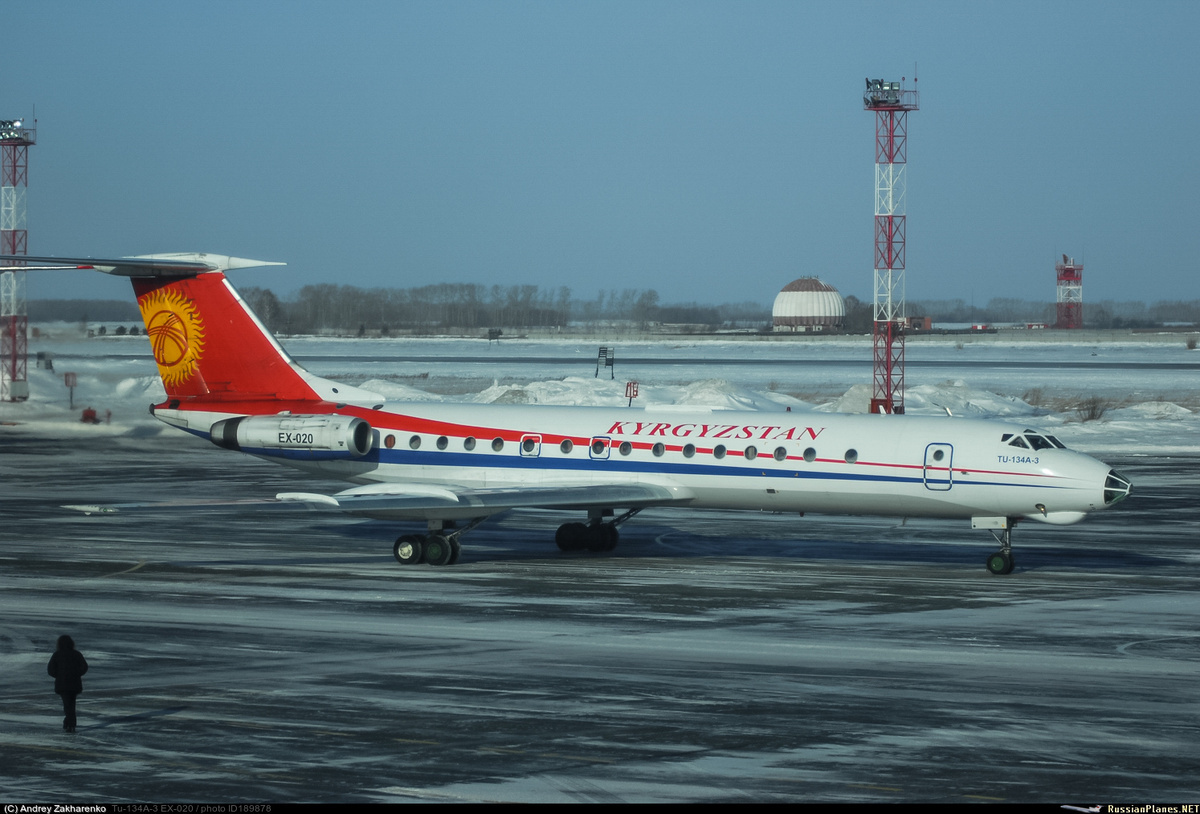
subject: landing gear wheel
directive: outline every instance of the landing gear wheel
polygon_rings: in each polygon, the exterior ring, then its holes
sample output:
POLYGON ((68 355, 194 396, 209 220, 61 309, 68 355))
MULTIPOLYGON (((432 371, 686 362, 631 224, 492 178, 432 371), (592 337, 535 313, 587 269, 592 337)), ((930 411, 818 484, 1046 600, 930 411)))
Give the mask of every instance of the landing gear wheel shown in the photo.
POLYGON ((394 545, 393 552, 396 559, 401 565, 413 565, 421 562, 424 552, 422 537, 415 535, 405 535, 398 538, 394 545))
POLYGON ((425 562, 430 565, 437 566, 442 566, 450 564, 454 555, 454 546, 448 538, 440 534, 431 534, 425 540, 425 562))
POLYGON ((453 565, 457 563, 461 553, 461 544, 456 536, 449 538, 452 550, 451 558, 448 564, 453 565))
POLYGON ((617 547, 620 535, 616 526, 612 524, 605 524, 606 532, 605 551, 612 551, 617 547))
POLYGON ((1011 573, 1014 567, 1014 562, 1011 552, 1002 550, 994 553, 987 558, 987 570, 991 573, 997 575, 1006 575, 1011 573))
POLYGON ((619 531, 610 523, 603 523, 587 529, 586 547, 589 551, 598 552, 612 551, 616 546, 619 539, 619 531))
POLYGON ((575 522, 564 524, 558 528, 555 538, 556 544, 561 551, 567 552, 580 550, 585 547, 588 537, 588 527, 582 523, 575 522))

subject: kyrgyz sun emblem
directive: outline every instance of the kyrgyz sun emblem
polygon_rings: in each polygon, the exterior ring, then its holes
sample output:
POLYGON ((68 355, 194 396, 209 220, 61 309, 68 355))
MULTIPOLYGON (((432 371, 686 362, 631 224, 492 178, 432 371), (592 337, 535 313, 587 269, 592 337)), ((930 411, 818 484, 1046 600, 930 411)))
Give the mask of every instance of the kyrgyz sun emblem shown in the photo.
POLYGON ((139 304, 161 377, 166 385, 174 385, 185 381, 191 377, 202 354, 204 334, 203 324, 192 302, 176 290, 162 288, 149 294, 139 300, 139 304))

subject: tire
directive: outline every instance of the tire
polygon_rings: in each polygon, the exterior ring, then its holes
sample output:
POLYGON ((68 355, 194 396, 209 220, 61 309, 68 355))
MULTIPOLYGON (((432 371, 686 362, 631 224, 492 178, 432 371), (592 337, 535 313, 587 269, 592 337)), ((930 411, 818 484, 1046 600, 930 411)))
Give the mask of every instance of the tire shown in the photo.
POLYGON ((424 555, 424 549, 422 537, 415 535, 405 535, 398 538, 394 544, 393 553, 398 563, 405 566, 417 564, 421 561, 424 555))
POLYGON ((557 529, 555 539, 556 545, 561 551, 568 552, 581 550, 585 544, 588 530, 584 523, 565 523, 557 529))
POLYGON ((997 575, 1006 575, 1011 573, 1014 567, 1014 563, 1013 559, 1009 553, 1002 551, 998 551, 989 556, 987 560, 987 570, 991 573, 997 575))
POLYGON ((612 551, 616 548, 619 541, 619 532, 616 526, 609 524, 604 524, 600 527, 604 530, 603 537, 604 544, 601 550, 607 552, 612 551))
POLYGON ((616 531, 607 524, 602 523, 587 528, 586 537, 586 549, 592 552, 603 552, 609 550, 610 531, 616 531))
POLYGON ((443 566, 448 565, 452 562, 454 552, 452 543, 448 538, 440 534, 430 534, 425 541, 425 563, 434 566, 443 566))

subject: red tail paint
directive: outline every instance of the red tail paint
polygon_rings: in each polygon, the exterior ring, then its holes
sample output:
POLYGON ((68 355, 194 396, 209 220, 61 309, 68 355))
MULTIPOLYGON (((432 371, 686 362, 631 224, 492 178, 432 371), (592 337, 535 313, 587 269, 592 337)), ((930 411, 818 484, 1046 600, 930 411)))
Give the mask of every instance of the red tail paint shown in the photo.
POLYGON ((311 400, 319 398, 302 376, 300 370, 264 328, 220 271, 179 279, 136 278, 132 281, 162 381, 169 397, 194 401, 259 400, 311 400))

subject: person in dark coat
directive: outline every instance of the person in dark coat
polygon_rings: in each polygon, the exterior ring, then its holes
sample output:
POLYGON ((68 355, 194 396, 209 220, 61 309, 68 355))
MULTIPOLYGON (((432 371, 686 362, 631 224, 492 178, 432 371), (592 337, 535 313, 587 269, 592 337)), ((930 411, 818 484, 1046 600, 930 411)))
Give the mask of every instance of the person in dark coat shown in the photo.
POLYGON ((47 669, 49 675, 55 679, 55 693, 61 695, 64 711, 63 731, 72 733, 76 731, 76 697, 83 691, 82 676, 88 671, 88 665, 82 654, 75 649, 73 639, 67 635, 61 635, 57 641, 57 651, 51 656, 47 669))

